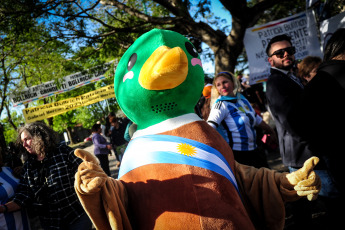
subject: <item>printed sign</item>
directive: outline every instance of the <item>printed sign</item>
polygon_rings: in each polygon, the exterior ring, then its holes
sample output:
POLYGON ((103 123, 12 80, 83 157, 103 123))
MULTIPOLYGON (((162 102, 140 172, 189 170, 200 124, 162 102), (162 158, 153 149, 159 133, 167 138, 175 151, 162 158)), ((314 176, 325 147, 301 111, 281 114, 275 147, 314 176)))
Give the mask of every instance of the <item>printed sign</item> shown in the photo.
POLYGON ((317 56, 322 57, 319 40, 318 41, 316 22, 312 11, 307 11, 282 19, 278 20, 262 25, 246 29, 244 40, 244 44, 248 58, 250 74, 249 77, 249 84, 254 84, 266 81, 270 73, 270 65, 267 59, 266 48, 270 40, 277 35, 285 34, 289 35, 292 39, 293 46, 296 47, 295 59, 302 59, 307 56, 317 56))
POLYGON ((43 119, 55 116, 80 107, 89 105, 106 99, 115 97, 114 89, 114 85, 112 84, 82 95, 76 97, 47 104, 35 107, 23 109, 22 111, 26 122, 29 123, 39 120, 43 120, 43 119))
POLYGON ((104 74, 111 66, 112 62, 103 65, 102 68, 97 67, 81 72, 76 73, 71 75, 69 75, 63 78, 59 87, 54 81, 50 81, 42 84, 30 87, 22 91, 13 93, 10 97, 13 103, 14 107, 44 98, 50 96, 57 94, 63 93, 88 84, 101 80, 105 78, 104 74))
POLYGON ((345 28, 345 12, 343 12, 335 16, 321 22, 320 26, 321 40, 322 48, 324 49, 329 39, 335 31, 339 28, 345 28))

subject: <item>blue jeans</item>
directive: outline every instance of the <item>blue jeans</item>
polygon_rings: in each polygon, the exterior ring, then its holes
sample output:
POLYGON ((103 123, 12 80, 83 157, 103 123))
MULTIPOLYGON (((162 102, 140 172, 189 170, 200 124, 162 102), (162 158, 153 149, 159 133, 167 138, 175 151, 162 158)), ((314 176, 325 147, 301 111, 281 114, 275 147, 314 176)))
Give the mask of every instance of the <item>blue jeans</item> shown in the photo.
MULTIPOLYGON (((329 174, 327 170, 314 170, 316 174, 320 177, 321 181, 321 190, 319 194, 321 196, 322 196, 330 198, 335 198, 340 196, 340 192, 339 191, 336 187, 329 174)), ((289 167, 289 169, 290 173, 298 170, 297 168, 289 167)))

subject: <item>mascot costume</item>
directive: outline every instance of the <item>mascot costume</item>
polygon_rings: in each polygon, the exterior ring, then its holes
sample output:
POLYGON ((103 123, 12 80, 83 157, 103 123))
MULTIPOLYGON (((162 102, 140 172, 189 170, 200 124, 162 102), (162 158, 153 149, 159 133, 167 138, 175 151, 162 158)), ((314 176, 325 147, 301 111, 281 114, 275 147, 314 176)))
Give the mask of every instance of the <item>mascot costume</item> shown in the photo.
POLYGON ((303 168, 296 172, 289 174, 263 168, 258 169, 237 163, 234 159, 231 149, 219 133, 194 113, 194 107, 200 97, 204 84, 204 75, 200 58, 191 42, 180 34, 172 31, 153 29, 138 38, 122 57, 116 70, 114 86, 117 100, 122 110, 138 127, 124 154, 117 180, 107 176, 102 170, 97 160, 92 154, 80 149, 75 150, 75 155, 84 160, 76 173, 75 188, 81 203, 97 229, 103 230, 108 229, 283 229, 285 215, 284 202, 296 200, 305 196, 310 200, 315 199, 320 189, 320 180, 312 170, 319 160, 315 157, 307 160, 303 168))

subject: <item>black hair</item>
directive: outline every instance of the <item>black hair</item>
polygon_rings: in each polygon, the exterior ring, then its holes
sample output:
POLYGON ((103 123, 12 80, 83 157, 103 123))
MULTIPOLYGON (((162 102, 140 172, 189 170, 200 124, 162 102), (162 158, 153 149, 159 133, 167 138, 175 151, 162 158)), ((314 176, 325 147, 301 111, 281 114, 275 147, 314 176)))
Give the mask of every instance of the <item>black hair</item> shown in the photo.
POLYGON ((266 53, 269 57, 270 56, 269 53, 270 49, 272 44, 277 42, 284 41, 288 41, 291 45, 292 47, 291 37, 285 34, 281 34, 283 35, 279 35, 272 38, 269 42, 266 48, 266 53))
POLYGON ((99 124, 94 124, 91 129, 91 132, 98 132, 98 131, 101 127, 101 125, 99 124))
POLYGON ((323 61, 328 61, 341 54, 344 54, 345 52, 345 28, 341 28, 334 32, 333 34, 329 40, 328 41, 324 51, 324 56, 323 61))

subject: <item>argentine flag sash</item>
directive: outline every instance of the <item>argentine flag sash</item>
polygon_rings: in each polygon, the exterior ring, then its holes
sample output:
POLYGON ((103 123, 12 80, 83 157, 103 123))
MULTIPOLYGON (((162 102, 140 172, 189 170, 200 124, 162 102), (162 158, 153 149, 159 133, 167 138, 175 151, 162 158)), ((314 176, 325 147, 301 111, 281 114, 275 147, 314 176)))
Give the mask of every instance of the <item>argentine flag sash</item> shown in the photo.
POLYGON ((213 171, 227 178, 233 185, 240 195, 237 184, 233 171, 224 157, 219 151, 205 144, 189 139, 175 136, 165 135, 145 135, 132 139, 127 147, 122 160, 118 178, 120 178, 127 173, 134 169, 145 165, 158 163, 181 164, 189 165, 199 167, 213 171))

